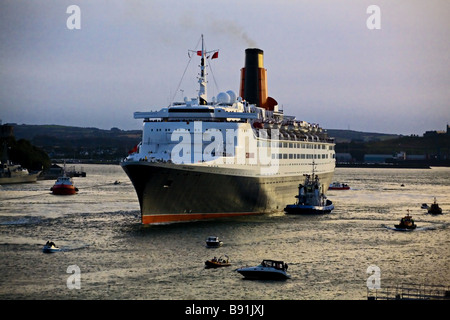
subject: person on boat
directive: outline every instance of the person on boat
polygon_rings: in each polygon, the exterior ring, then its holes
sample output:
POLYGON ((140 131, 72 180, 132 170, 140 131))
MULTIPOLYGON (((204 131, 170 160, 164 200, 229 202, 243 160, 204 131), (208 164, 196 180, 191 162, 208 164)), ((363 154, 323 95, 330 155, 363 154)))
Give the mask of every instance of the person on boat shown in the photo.
POLYGON ((56 246, 54 242, 47 241, 46 246, 52 247, 53 246, 57 247, 56 246))

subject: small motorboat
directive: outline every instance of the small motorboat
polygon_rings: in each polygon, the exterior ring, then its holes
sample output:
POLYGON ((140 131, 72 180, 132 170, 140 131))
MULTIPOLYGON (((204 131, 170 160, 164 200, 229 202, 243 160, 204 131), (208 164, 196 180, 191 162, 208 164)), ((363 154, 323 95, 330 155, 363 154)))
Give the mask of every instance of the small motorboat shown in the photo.
POLYGON ((436 198, 434 198, 434 203, 432 204, 431 205, 428 209, 428 213, 433 214, 442 214, 442 208, 440 208, 436 201, 436 198))
POLYGON ((409 210, 408 209, 408 214, 400 220, 400 223, 396 225, 394 225, 396 229, 401 230, 412 230, 416 229, 417 226, 412 218, 409 214, 409 210))
POLYGON ((57 248, 54 242, 46 241, 48 242, 44 245, 43 250, 44 253, 52 253, 57 252, 61 250, 58 246, 57 248))
POLYGON ((227 255, 223 255, 218 258, 215 257, 212 259, 205 261, 205 268, 215 268, 231 266, 230 260, 228 256, 227 255))
POLYGON ((428 204, 424 203, 422 203, 421 208, 422 209, 429 209, 429 208, 428 204))
POLYGON ((330 184, 328 189, 331 190, 349 190, 350 188, 350 186, 344 183, 336 182, 334 182, 330 184))
POLYGON ((304 185, 300 184, 298 188, 299 192, 297 196, 294 196, 298 199, 295 204, 287 205, 283 210, 288 214, 311 214, 326 213, 330 213, 334 208, 332 201, 328 200, 322 191, 323 187, 319 181, 319 177, 313 174, 311 179, 310 175, 306 175, 304 185))
POLYGON ((270 260, 267 259, 262 261, 258 266, 250 267, 243 267, 236 269, 237 272, 244 276, 245 279, 253 279, 276 280, 282 280, 291 278, 291 276, 287 273, 288 265, 282 261, 270 260))
POLYGON ((219 240, 220 239, 216 236, 209 236, 206 240, 206 246, 209 248, 216 248, 222 246, 223 242, 219 240))

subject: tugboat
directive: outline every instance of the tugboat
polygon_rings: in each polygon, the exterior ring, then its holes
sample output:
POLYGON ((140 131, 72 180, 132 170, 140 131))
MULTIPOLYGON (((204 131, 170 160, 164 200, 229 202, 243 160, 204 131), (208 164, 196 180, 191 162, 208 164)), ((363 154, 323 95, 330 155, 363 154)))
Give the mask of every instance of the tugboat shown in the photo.
POLYGON ((442 208, 440 208, 436 201, 436 198, 434 198, 434 203, 432 204, 431 205, 428 209, 428 213, 433 214, 442 214, 442 208))
POLYGON ((344 183, 336 182, 334 182, 330 184, 328 190, 349 190, 350 188, 350 186, 344 183))
POLYGON ((57 178, 57 180, 54 185, 50 189, 54 195, 72 195, 78 192, 78 188, 75 187, 72 178, 66 175, 65 166, 64 164, 64 167, 63 176, 57 178))
POLYGON ((226 255, 222 256, 221 256, 217 259, 215 256, 213 259, 205 261, 205 268, 215 268, 231 266, 230 260, 228 256, 226 255))
POLYGON ((396 225, 394 225, 397 230, 412 230, 416 229, 417 226, 412 218, 409 214, 409 210, 408 209, 408 214, 400 220, 400 223, 396 225))
POLYGON ((72 195, 77 193, 79 189, 75 187, 71 178, 67 176, 63 176, 58 178, 57 180, 51 189, 50 189, 54 195, 72 195))
POLYGON ((331 212, 334 208, 332 201, 328 200, 322 191, 322 187, 319 181, 319 177, 313 174, 312 177, 310 175, 306 175, 305 181, 305 185, 299 184, 299 192, 297 196, 294 196, 298 199, 296 204, 288 205, 283 210, 288 214, 306 214, 327 213, 331 212))
POLYGON ((250 267, 242 267, 237 269, 236 271, 244 276, 245 279, 254 279, 277 280, 282 280, 292 278, 287 272, 288 265, 282 261, 270 260, 263 260, 258 266, 250 267))
POLYGON ((220 239, 216 236, 209 236, 206 240, 206 246, 209 248, 216 248, 222 246, 223 242, 219 240, 220 239))

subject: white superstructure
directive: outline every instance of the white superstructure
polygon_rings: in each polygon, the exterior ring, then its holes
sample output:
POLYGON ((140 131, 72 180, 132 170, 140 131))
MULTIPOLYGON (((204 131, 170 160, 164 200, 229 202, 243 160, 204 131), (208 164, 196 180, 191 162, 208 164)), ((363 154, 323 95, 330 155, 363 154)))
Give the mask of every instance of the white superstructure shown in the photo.
MULTIPOLYGON (((137 149, 123 161, 122 166, 134 184, 139 197, 144 224, 145 216, 166 216, 168 221, 175 221, 184 214, 193 219, 209 218, 221 213, 259 213, 283 209, 284 198, 291 199, 295 196, 298 184, 309 174, 313 172, 320 177, 325 192, 331 181, 335 166, 334 141, 317 125, 308 123, 283 114, 275 99, 268 97, 265 76, 266 70, 262 68, 262 49, 247 49, 246 66, 242 71, 240 97, 232 91, 219 93, 212 101, 207 101, 204 67, 209 52, 205 52, 202 44, 201 57, 200 88, 198 97, 191 99, 185 98, 183 103, 174 103, 157 111, 135 112, 134 119, 143 119, 143 131, 142 140, 137 149), (208 199, 213 201, 218 196, 225 197, 230 205, 218 204, 216 213, 215 206, 201 204, 208 199), (204 188, 211 196, 203 199, 201 195, 186 189, 193 188, 200 192, 204 188), (184 198, 186 203, 180 205, 161 203, 170 200, 176 201, 184 198), (215 181, 217 189, 232 195, 210 190, 215 181), (173 190, 182 180, 186 188, 173 190), (186 194, 190 195, 190 199, 185 199, 186 194)), ((148 223, 167 220, 149 219, 148 223)))

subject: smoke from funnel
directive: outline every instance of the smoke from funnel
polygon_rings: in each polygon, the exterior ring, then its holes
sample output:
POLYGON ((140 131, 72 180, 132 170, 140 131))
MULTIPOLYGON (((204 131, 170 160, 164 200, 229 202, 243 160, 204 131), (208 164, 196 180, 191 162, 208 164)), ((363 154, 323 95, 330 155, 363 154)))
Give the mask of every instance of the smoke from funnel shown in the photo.
POLYGON ((257 47, 256 41, 249 37, 247 33, 243 30, 245 29, 239 25, 234 21, 223 19, 210 18, 214 20, 209 20, 209 26, 210 24, 209 30, 219 33, 228 35, 233 38, 238 39, 244 42, 247 47, 257 47))

